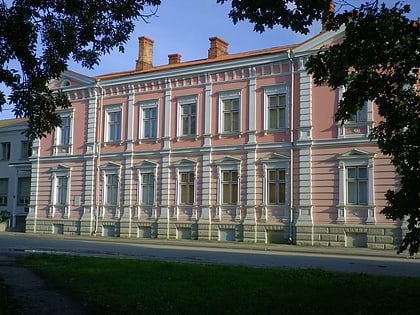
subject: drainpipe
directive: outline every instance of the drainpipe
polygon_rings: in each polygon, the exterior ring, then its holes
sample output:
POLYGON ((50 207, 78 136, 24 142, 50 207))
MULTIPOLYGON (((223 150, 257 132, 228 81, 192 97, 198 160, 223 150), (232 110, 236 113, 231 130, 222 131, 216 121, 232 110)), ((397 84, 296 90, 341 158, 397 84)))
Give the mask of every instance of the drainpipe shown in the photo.
POLYGON ((289 220, 289 244, 294 244, 293 233, 293 226, 294 204, 294 87, 295 74, 294 65, 294 54, 292 50, 293 49, 289 49, 287 53, 288 58, 290 62, 291 72, 291 77, 290 100, 290 139, 291 143, 290 150, 290 199, 289 220))
POLYGON ((100 185, 100 181, 101 173, 100 175, 101 152, 101 147, 102 125, 102 118, 103 96, 103 88, 100 83, 100 78, 96 82, 96 86, 99 92, 99 105, 97 109, 98 116, 97 121, 98 131, 96 135, 96 173, 97 173, 95 181, 96 196, 95 197, 96 200, 95 205, 96 211, 95 215, 95 219, 94 234, 96 235, 98 231, 99 219, 99 210, 100 204, 99 206, 100 191, 99 187, 100 185))

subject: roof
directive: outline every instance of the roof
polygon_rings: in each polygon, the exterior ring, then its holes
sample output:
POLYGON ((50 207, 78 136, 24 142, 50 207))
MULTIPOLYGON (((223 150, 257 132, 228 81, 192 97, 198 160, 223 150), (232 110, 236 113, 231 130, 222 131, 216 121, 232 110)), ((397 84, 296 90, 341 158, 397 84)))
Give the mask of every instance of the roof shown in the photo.
POLYGON ((27 125, 27 119, 25 118, 14 118, 16 119, 12 119, 0 120, 0 128, 3 128, 17 126, 27 125))
POLYGON ((183 62, 179 63, 156 66, 146 70, 130 70, 126 71, 107 74, 96 76, 95 79, 110 79, 139 74, 156 72, 181 68, 222 62, 255 57, 276 54, 285 52, 298 46, 299 45, 287 45, 289 46, 276 47, 265 49, 240 53, 223 55, 215 58, 209 58, 183 62))

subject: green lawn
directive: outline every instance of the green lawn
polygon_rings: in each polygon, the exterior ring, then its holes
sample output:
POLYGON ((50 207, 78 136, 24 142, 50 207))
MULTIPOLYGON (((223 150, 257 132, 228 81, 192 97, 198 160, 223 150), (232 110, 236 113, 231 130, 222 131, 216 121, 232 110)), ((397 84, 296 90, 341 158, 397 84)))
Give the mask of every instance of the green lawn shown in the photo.
POLYGON ((374 276, 328 272, 319 270, 288 270, 190 264, 102 258, 46 255, 22 257, 22 262, 44 278, 49 285, 69 293, 95 306, 99 314, 285 314, 420 314, 420 279, 374 276))

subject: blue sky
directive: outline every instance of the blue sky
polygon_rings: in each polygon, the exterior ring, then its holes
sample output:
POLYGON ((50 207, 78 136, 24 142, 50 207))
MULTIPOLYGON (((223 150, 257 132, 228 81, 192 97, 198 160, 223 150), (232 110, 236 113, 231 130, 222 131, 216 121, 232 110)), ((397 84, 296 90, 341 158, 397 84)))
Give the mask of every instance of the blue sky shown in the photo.
MULTIPOLYGON (((218 36, 229 43, 228 52, 232 54, 242 52, 292 44, 301 42, 308 38, 318 34, 321 29, 320 23, 314 24, 309 35, 304 36, 278 27, 260 34, 253 31, 253 25, 245 21, 234 25, 228 16, 231 3, 217 4, 215 0, 163 0, 155 16, 151 17, 146 24, 143 20, 139 20, 136 28, 125 48, 125 54, 120 53, 116 50, 109 55, 103 56, 100 65, 91 70, 86 69, 77 64, 71 62, 68 69, 91 76, 134 69, 138 51, 138 36, 146 36, 154 40, 154 58, 153 62, 155 66, 167 64, 168 60, 168 54, 178 53, 182 55, 182 61, 188 61, 206 58, 209 45, 209 37, 218 36)), ((410 16, 420 17, 420 0, 408 0, 404 2, 411 5, 412 9, 410 16)), ((12 118, 10 107, 5 107, 0 114, 0 119, 12 118)), ((360 0, 355 1, 349 0, 349 2, 360 2, 360 0)), ((393 3, 396 1, 390 0, 387 3, 393 3)))

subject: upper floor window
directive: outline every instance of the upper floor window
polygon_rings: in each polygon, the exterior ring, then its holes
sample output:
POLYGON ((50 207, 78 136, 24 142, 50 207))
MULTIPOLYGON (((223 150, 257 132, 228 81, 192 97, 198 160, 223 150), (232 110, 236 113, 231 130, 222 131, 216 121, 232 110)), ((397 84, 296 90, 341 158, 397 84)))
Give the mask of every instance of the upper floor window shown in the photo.
POLYGON ((121 106, 117 105, 119 106, 110 106, 106 108, 106 142, 120 142, 122 138, 121 139, 122 121, 122 115, 121 106))
POLYGON ((221 115, 219 119, 220 123, 220 128, 219 133, 238 133, 240 130, 240 91, 231 91, 227 92, 220 92, 220 111, 221 115))
POLYGON ((359 109, 356 113, 357 114, 352 115, 348 120, 349 123, 361 123, 361 122, 365 123, 368 121, 367 116, 367 107, 368 102, 364 102, 363 107, 359 109))
POLYGON ((55 137, 54 141, 55 147, 55 154, 65 154, 71 152, 73 121, 73 113, 68 111, 64 111, 59 113, 61 121, 61 125, 56 128, 55 133, 55 137))
POLYGON ((21 177, 19 178, 18 179, 18 204, 25 205, 29 204, 30 200, 30 192, 31 178, 29 177, 21 177))
POLYGON ((0 178, 0 205, 7 205, 8 199, 8 178, 0 178))
POLYGON ((287 100, 288 98, 287 89, 287 85, 282 85, 278 86, 270 87, 265 88, 265 100, 266 104, 265 109, 265 130, 276 130, 283 129, 287 127, 287 112, 288 104, 287 100))
POLYGON ((142 139, 153 139, 157 138, 157 122, 158 124, 157 116, 158 110, 156 101, 152 101, 150 102, 140 103, 140 118, 141 116, 140 137, 142 139))
POLYGON ((22 159, 26 159, 32 156, 32 142, 26 140, 21 142, 21 157, 22 159))
POLYGON ((4 160, 10 160, 11 152, 11 143, 9 142, 5 142, 1 143, 1 159, 4 160))
POLYGON ((180 122, 178 128, 178 136, 197 136, 197 99, 194 95, 189 97, 183 97, 178 100, 178 121, 180 122))

